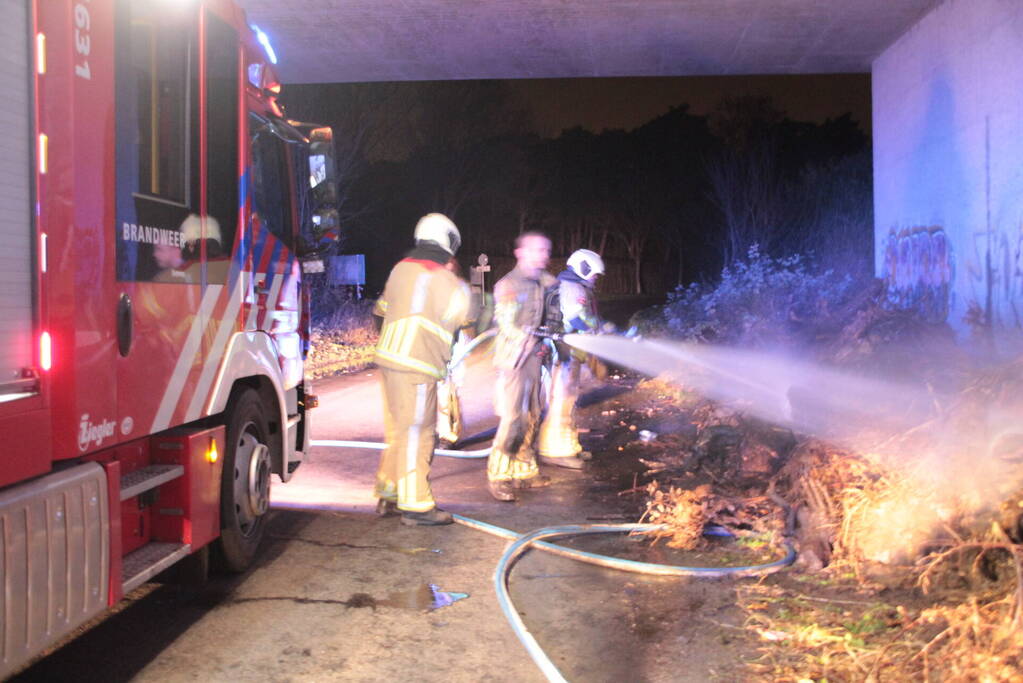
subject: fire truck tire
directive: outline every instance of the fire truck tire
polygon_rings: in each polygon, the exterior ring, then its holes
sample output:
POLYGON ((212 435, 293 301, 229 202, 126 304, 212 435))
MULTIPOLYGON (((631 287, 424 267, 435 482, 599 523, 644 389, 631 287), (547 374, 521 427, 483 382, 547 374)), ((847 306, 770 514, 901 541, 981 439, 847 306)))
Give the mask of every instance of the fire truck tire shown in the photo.
POLYGON ((245 571, 254 559, 263 536, 270 495, 271 461, 267 422, 259 396, 255 390, 245 389, 237 396, 226 422, 226 446, 221 483, 221 535, 216 548, 217 568, 236 574, 245 571))

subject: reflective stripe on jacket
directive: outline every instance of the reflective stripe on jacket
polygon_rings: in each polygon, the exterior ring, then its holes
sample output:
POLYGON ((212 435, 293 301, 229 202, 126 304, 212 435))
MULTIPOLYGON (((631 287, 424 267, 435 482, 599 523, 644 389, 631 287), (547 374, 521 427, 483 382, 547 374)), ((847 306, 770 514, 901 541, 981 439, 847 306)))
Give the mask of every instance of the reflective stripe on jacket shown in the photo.
POLYGON ((384 318, 374 361, 379 365, 392 369, 417 372, 438 379, 445 377, 450 358, 454 332, 469 322, 470 291, 467 284, 440 264, 427 259, 405 258, 392 269, 381 297, 377 300, 374 313, 384 318))
POLYGON ((559 297, 562 320, 565 332, 584 332, 596 330, 601 324, 596 312, 595 294, 592 288, 588 287, 580 282, 559 278, 559 297))

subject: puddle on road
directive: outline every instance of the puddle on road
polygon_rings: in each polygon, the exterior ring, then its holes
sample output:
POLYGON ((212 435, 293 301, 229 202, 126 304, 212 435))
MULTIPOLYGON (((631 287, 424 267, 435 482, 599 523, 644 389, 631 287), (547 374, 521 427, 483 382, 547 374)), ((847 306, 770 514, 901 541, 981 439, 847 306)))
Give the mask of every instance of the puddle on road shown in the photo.
POLYGON ((238 598, 231 600, 228 604, 240 604, 258 602, 289 602, 302 605, 342 605, 348 608, 363 608, 392 607, 422 611, 433 611, 469 597, 468 593, 441 590, 437 585, 424 583, 414 589, 390 594, 386 598, 381 599, 364 592, 353 593, 347 600, 339 600, 335 598, 319 598, 288 596, 271 596, 238 598))

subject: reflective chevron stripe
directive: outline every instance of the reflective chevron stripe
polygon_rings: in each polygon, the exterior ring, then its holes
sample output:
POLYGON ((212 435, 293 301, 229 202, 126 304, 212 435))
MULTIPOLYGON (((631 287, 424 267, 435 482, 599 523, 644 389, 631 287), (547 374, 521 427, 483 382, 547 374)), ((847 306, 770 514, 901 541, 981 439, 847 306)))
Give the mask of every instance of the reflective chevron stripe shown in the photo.
POLYGON ((432 366, 422 361, 417 360, 413 358, 392 353, 383 349, 377 348, 376 353, 377 357, 418 372, 420 372, 441 380, 445 375, 444 370, 432 366))
POLYGON ((439 325, 422 316, 413 316, 413 320, 415 321, 419 328, 431 333, 440 338, 442 342, 449 346, 453 344, 454 338, 453 333, 446 330, 439 325))

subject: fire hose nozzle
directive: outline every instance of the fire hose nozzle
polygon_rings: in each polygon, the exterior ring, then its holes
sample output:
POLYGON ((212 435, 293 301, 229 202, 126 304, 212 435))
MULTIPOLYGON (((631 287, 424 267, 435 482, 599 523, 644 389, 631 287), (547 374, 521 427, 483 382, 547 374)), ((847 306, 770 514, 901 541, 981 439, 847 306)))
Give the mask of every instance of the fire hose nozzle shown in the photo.
POLYGON ((629 328, 624 335, 625 338, 629 339, 634 342, 640 342, 643 338, 641 334, 639 334, 637 326, 634 325, 629 328))
POLYGON ((540 327, 532 331, 533 335, 538 337, 555 341, 562 341, 564 337, 563 333, 554 331, 544 327, 540 327))

